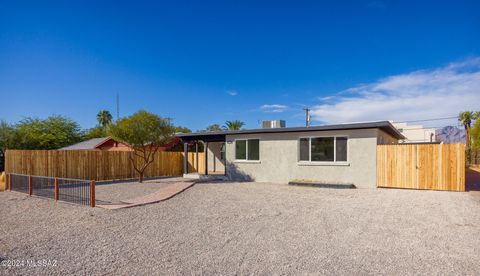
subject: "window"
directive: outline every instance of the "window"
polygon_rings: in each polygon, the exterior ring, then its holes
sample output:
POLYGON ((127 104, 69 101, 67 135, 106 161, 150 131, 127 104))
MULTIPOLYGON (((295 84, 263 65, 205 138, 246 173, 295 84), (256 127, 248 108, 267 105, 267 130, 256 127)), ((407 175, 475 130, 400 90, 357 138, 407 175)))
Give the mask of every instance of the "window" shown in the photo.
POLYGON ((311 148, 310 152, 311 160, 309 161, 328 161, 330 162, 334 161, 334 138, 332 137, 323 137, 319 138, 311 138, 310 141, 311 145, 310 148, 311 148))
POLYGON ((310 161, 310 142, 310 138, 301 138, 300 141, 300 156, 299 160, 302 161, 310 161))
POLYGON ((316 137, 300 138, 299 143, 299 161, 316 162, 347 162, 348 138, 339 136, 340 137, 316 137))
POLYGON ((253 140, 248 140, 247 145, 248 152, 247 157, 248 160, 259 160, 259 140, 257 139, 251 139, 253 140))
POLYGON ((225 143, 222 143, 220 149, 220 160, 225 160, 225 143))
POLYGON ((341 161, 346 162, 347 160, 347 137, 336 137, 336 160, 334 161, 341 161))
POLYGON ((247 140, 239 140, 235 141, 236 145, 235 144, 236 152, 236 159, 239 160, 245 160, 247 159, 246 154, 246 148, 247 140))
POLYGON ((258 161, 259 159, 259 139, 249 139, 247 140, 236 140, 235 143, 235 156, 236 160, 249 160, 258 161))

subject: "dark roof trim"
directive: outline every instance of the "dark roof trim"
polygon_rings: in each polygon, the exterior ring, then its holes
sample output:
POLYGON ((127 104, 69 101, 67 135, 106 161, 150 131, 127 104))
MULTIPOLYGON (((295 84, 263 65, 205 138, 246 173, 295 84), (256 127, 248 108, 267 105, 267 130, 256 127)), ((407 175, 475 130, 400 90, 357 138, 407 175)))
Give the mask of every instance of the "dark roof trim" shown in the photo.
POLYGON ((211 139, 216 141, 220 139, 224 140, 226 135, 245 134, 268 133, 278 133, 299 132, 322 131, 339 130, 362 129, 366 129, 377 128, 382 130, 394 137, 398 139, 406 139, 389 121, 379 121, 377 122, 353 123, 346 124, 326 125, 321 126, 301 127, 276 128, 260 129, 239 130, 235 131, 226 131, 204 132, 177 134, 176 136, 181 138, 185 141, 198 140, 206 141, 211 139))

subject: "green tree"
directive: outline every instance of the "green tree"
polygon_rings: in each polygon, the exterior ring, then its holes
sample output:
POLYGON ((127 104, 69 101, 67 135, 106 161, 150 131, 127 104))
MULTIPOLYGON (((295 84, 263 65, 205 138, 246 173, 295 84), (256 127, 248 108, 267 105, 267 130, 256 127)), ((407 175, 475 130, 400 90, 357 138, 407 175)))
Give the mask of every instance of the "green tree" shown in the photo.
POLYGON ((108 135, 107 130, 105 127, 101 126, 97 126, 92 128, 91 128, 86 131, 85 136, 86 139, 101 138, 107 137, 108 135))
POLYGON ((477 117, 477 118, 471 131, 472 147, 473 148, 477 150, 480 150, 480 117, 477 117))
POLYGON ((108 132, 113 139, 129 145, 133 150, 133 155, 135 156, 130 155, 130 159, 134 168, 139 175, 139 182, 143 182, 144 174, 145 169, 154 161, 154 157, 160 146, 170 141, 173 137, 175 130, 169 119, 166 119, 154 114, 142 110, 130 116, 119 120, 115 123, 111 125, 108 132), (138 157, 141 161, 136 163, 134 156, 138 157))
POLYGON ((16 139, 15 138, 15 128, 3 120, 0 120, 0 172, 4 170, 5 152, 8 149, 14 148, 16 139))
POLYGON ((209 125, 206 129, 207 132, 220 131, 222 130, 220 125, 218 124, 211 124, 213 125, 209 125))
POLYGON ((190 133, 192 132, 189 128, 180 126, 176 126, 175 129, 175 133, 190 133))
POLYGON ((103 127, 107 127, 108 125, 112 123, 112 116, 108 110, 102 110, 97 113, 97 120, 100 126, 101 125, 103 127))
POLYGON ((239 130, 244 126, 244 122, 238 120, 234 120, 232 121, 227 121, 225 122, 225 126, 223 126, 224 129, 229 130, 239 130))
POLYGON ((15 125, 17 137, 18 148, 25 149, 56 149, 70 145, 79 142, 84 138, 81 130, 79 124, 72 120, 62 116, 54 115, 45 119, 29 118, 25 118, 15 125))

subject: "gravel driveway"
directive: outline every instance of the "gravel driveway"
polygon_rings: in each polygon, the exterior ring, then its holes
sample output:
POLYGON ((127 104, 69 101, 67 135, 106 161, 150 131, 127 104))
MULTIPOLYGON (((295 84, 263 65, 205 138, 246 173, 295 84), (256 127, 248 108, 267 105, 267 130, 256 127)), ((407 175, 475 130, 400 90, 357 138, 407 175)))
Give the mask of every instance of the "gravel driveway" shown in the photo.
POLYGON ((114 182, 98 183, 96 186, 96 190, 95 192, 96 196, 97 204, 101 204, 103 202, 119 202, 137 197, 144 196, 155 192, 177 181, 181 180, 181 178, 171 177, 166 177, 153 180, 146 180, 140 184, 138 181, 122 181, 114 182))
POLYGON ((45 260, 55 262, 56 266, 21 268, 9 268, 8 274, 97 274, 128 275, 217 274, 226 275, 241 274, 397 274, 477 274, 480 270, 480 203, 467 193, 383 189, 373 190, 342 190, 296 187, 273 184, 247 183, 218 183, 214 184, 198 184, 167 201, 141 207, 112 211, 66 204, 7 192, 0 193, 0 206, 2 213, 0 228, 0 258, 7 260, 45 260))

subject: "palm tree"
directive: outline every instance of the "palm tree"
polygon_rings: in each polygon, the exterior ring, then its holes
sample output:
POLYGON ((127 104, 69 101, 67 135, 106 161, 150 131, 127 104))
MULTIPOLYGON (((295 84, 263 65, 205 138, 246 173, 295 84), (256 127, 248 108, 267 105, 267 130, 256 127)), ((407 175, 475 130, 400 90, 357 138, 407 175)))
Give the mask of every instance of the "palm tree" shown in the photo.
POLYGON ((239 130, 246 124, 243 122, 238 120, 234 120, 232 121, 227 121, 225 122, 225 126, 223 126, 224 129, 229 130, 239 130))
POLYGON ((235 121, 226 121, 224 127, 223 125, 223 129, 230 130, 238 130, 242 129, 242 128, 245 124, 244 122, 237 120, 233 120, 235 121))
POLYGON ((480 119, 480 111, 475 111, 477 112, 473 112, 473 119, 476 120, 480 119))
POLYGON ((102 110, 98 112, 97 116, 97 120, 99 124, 103 127, 105 127, 111 123, 112 123, 112 116, 108 110, 102 110))
POLYGON ((480 112, 479 112, 463 111, 465 112, 461 112, 458 116, 458 119, 463 125, 465 129, 466 135, 466 148, 469 149, 470 145, 470 132, 472 121, 477 120, 480 114, 480 112))

